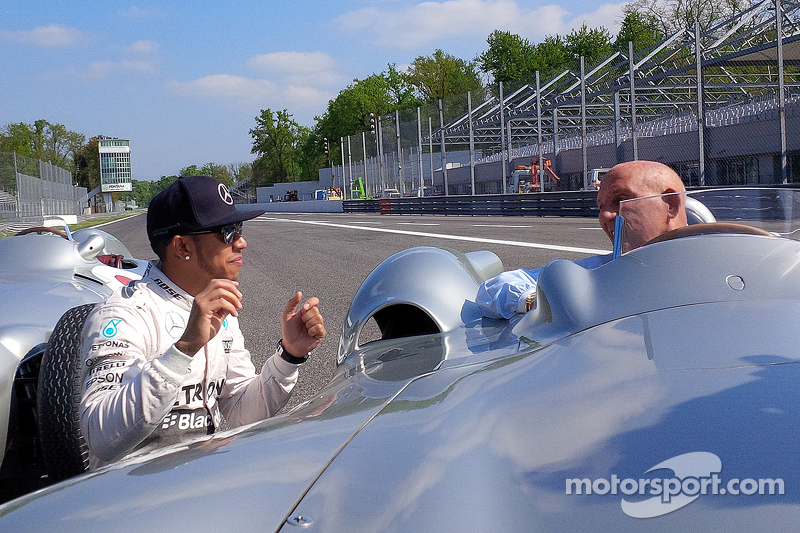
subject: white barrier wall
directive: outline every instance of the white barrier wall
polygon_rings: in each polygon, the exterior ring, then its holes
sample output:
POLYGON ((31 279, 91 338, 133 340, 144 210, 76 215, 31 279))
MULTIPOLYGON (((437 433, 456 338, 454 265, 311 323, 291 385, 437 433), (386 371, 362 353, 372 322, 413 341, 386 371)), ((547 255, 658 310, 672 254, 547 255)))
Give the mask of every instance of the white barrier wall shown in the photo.
POLYGON ((343 213, 342 200, 320 200, 318 201, 304 201, 263 203, 247 204, 237 204, 237 209, 242 211, 249 210, 265 210, 268 212, 288 212, 327 213, 343 213))

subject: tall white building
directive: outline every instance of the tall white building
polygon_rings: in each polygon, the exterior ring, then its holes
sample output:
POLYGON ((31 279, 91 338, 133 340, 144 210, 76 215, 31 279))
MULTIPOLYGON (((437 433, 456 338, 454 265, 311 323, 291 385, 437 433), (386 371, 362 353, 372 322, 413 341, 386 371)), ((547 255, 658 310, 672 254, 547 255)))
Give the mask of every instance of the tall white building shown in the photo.
POLYGON ((132 190, 130 152, 129 140, 119 139, 100 139, 98 142, 99 147, 101 182, 101 189, 103 193, 118 192, 128 192, 132 190))

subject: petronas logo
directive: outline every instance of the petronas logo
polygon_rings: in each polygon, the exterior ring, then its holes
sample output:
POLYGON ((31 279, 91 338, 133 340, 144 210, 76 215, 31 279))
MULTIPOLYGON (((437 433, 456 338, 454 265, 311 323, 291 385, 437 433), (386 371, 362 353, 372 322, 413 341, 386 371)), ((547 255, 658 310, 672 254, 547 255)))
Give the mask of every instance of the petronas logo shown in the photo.
POLYGON ((122 321, 121 319, 111 319, 104 327, 102 331, 102 335, 106 338, 112 338, 116 336, 118 332, 117 327, 122 321))

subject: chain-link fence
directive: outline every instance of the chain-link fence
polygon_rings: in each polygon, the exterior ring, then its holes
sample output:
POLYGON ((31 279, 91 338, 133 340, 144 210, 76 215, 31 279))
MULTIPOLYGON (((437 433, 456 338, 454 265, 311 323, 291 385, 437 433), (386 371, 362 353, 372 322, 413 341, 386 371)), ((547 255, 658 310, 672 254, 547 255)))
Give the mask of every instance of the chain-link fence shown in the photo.
POLYGON ((641 159, 663 162, 678 171, 687 186, 714 186, 800 183, 800 4, 782 1, 783 15, 777 18, 775 1, 766 0, 702 33, 698 27, 682 29, 654 46, 634 53, 632 45, 591 66, 583 62, 546 79, 528 78, 507 83, 507 92, 500 83, 477 94, 459 95, 422 107, 373 118, 371 130, 341 139, 341 161, 335 161, 335 182, 347 190, 358 177, 363 177, 368 195, 375 197, 388 189, 405 195, 458 194, 486 194, 531 191, 593 189, 593 178, 619 162, 641 159))
POLYGON ((63 168, 57 167, 47 162, 13 153, 0 153, 0 220, 4 222, 31 219, 55 215, 80 215, 88 204, 88 193, 86 188, 73 186, 71 173, 63 168))
POLYGON ((472 194, 488 194, 510 191, 517 169, 531 182, 528 170, 537 163, 540 155, 559 179, 546 182, 553 190, 576 190, 588 187, 585 171, 609 168, 619 162, 640 159, 661 161, 673 167, 683 178, 687 186, 714 186, 789 183, 800 182, 800 89, 788 90, 781 119, 778 94, 774 91, 705 111, 702 134, 697 112, 667 113, 637 123, 635 134, 629 117, 611 118, 605 128, 595 126, 584 135, 574 133, 574 127, 551 117, 541 143, 531 141, 531 129, 513 121, 505 127, 506 139, 489 141, 485 133, 472 132, 472 150, 469 143, 469 128, 464 138, 443 134, 438 117, 419 115, 419 120, 399 122, 399 139, 397 116, 380 117, 375 132, 365 132, 342 139, 342 159, 333 171, 335 184, 349 188, 358 177, 364 178, 367 195, 376 197, 388 189, 395 189, 402 194, 416 196, 420 187, 425 186, 421 195, 446 194, 472 194), (782 140, 787 158, 785 176, 782 167, 782 140), (701 179, 701 152, 703 163, 701 179))

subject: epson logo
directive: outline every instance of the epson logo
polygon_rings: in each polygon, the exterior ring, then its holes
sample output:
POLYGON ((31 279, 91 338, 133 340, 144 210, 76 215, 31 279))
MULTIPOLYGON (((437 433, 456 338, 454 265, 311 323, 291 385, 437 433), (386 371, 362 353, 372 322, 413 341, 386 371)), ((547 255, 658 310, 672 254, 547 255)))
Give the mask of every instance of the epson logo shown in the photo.
POLYGON ((101 374, 97 375, 86 381, 85 386, 87 389, 97 382, 101 383, 105 382, 110 383, 121 383, 122 381, 123 373, 117 373, 109 372, 111 373, 101 374))

